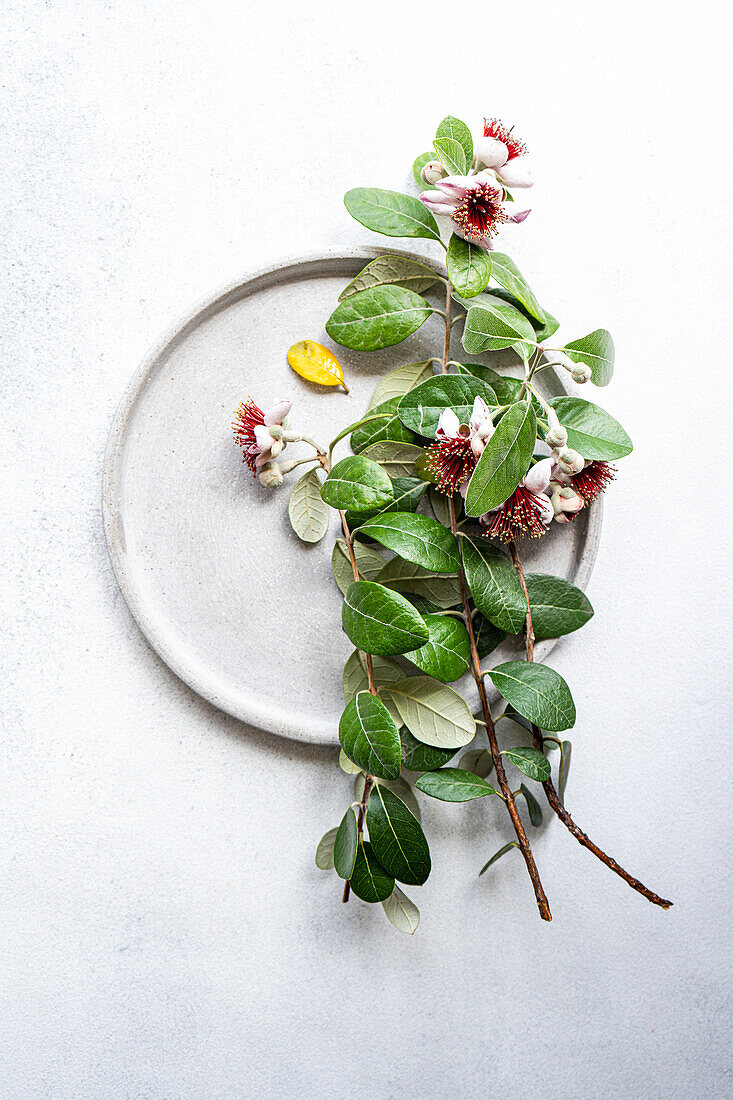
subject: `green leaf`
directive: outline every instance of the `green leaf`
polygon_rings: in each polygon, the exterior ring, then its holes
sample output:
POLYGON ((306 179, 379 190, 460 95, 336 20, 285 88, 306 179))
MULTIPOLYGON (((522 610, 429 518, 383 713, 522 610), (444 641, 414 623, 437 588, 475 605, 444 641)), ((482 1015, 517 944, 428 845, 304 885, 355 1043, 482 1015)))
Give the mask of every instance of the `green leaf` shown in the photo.
POLYGON ((384 689, 393 700, 403 722, 419 741, 437 748, 458 748, 470 742, 475 735, 475 721, 465 701, 453 689, 426 676, 409 677, 384 689))
POLYGON ((451 524, 450 509, 450 496, 437 490, 432 485, 429 489, 429 499, 431 508, 436 519, 449 528, 451 524))
POLYGON ((440 239, 440 235, 434 218, 418 199, 397 192, 375 188, 357 188, 345 193, 344 202, 348 211, 355 219, 368 228, 388 236, 440 239))
POLYGON ((572 749, 571 741, 565 740, 561 744, 561 752, 558 783, 558 790, 560 801, 564 806, 565 791, 570 768, 572 749))
MULTIPOLYGON (((347 660, 342 675, 342 684, 345 702, 349 702, 359 691, 368 691, 369 686, 365 660, 361 655, 359 650, 355 650, 347 660)), ((378 689, 382 687, 398 681, 404 678, 404 672, 397 663, 388 658, 372 655, 372 668, 375 685, 378 689)))
POLYGON ((404 340, 418 329, 431 314, 433 310, 424 298, 410 290, 399 287, 384 285, 359 292, 341 302, 332 313, 325 326, 328 335, 339 344, 355 350, 370 351, 394 345, 404 340))
POLYGON ((358 833, 356 816, 352 807, 349 807, 338 829, 335 840, 333 857, 335 872, 343 879, 349 880, 353 872, 357 854, 358 842, 358 833))
POLYGON ((356 861, 350 882, 351 888, 356 895, 366 902, 372 903, 384 901, 392 894, 395 886, 395 879, 381 867, 369 842, 360 840, 358 848, 356 861))
POLYGON ((448 175, 465 175, 467 170, 465 151, 459 142, 449 136, 434 140, 434 148, 442 164, 448 175))
MULTIPOLYGON (((402 801, 419 821, 421 817, 419 803, 410 785, 403 777, 395 780, 380 780, 380 785, 387 788, 402 801)), ((360 773, 354 780, 354 800, 360 803, 363 799, 365 778, 364 774, 360 773)))
POLYGON ((481 777, 472 772, 458 768, 444 768, 437 771, 427 772, 416 781, 416 787, 424 793, 439 800, 450 802, 464 802, 491 795, 497 794, 496 790, 481 777))
POLYGON ((615 358, 615 350, 613 340, 609 332, 604 329, 598 329, 584 337, 570 342, 562 349, 568 357, 574 361, 588 365, 591 369, 591 377, 594 384, 600 387, 608 386, 612 378, 615 358))
POLYGON ((468 424, 475 398, 480 395, 489 406, 497 406, 496 396, 491 388, 479 379, 460 375, 438 375, 422 383, 403 396, 398 407, 398 415, 405 426, 423 436, 431 438, 435 436, 440 415, 447 406, 454 410, 461 424, 468 424))
POLYGON ((350 775, 362 774, 358 765, 351 761, 343 749, 340 749, 339 754, 339 767, 345 774, 350 775))
POLYGON ((387 788, 378 783, 372 789, 367 806, 366 819, 371 845, 381 866, 397 880, 408 885, 422 885, 428 878, 431 868, 431 862, 428 844, 419 822, 402 800, 397 797, 387 788))
POLYGON ((353 531, 369 519, 386 512, 415 512, 428 487, 426 483, 417 478, 396 478, 392 479, 394 494, 394 499, 382 508, 365 513, 346 511, 347 526, 353 531))
POLYGON ((522 313, 497 296, 482 293, 480 304, 474 304, 475 298, 467 302, 468 309, 462 340, 464 348, 470 353, 501 350, 510 347, 516 347, 523 358, 535 347, 536 341, 534 328, 522 313))
POLYGON ((457 753, 457 748, 445 750, 422 744, 404 726, 400 731, 402 746, 403 766, 413 771, 430 771, 442 767, 450 761, 457 753))
POLYGON ((335 509, 363 511, 383 506, 393 499, 393 487, 389 477, 382 467, 364 456, 350 456, 341 460, 333 467, 321 489, 321 496, 326 503, 335 509))
POLYGON ((428 631, 422 618, 404 597, 374 582, 357 581, 353 583, 347 591, 342 610, 342 625, 348 637, 357 648, 369 653, 385 656, 397 654, 418 648, 428 639, 428 631))
POLYGON ((460 602, 460 591, 458 579, 444 575, 437 575, 397 556, 386 564, 375 579, 387 587, 411 593, 431 601, 442 608, 452 608, 460 602))
MULTIPOLYGON (((545 309, 541 309, 542 320, 539 320, 531 314, 515 295, 499 287, 492 287, 490 293, 495 297, 504 301, 524 315, 531 324, 535 332, 535 338, 538 343, 543 342, 556 332, 559 327, 559 322, 545 309)), ((481 304, 478 300, 476 304, 481 304)))
POLYGON ((468 633, 463 623, 451 616, 427 614, 423 617, 429 632, 429 640, 417 650, 403 654, 423 672, 444 682, 451 682, 457 680, 468 670, 470 653, 468 633))
POLYGON ((387 474, 391 477, 407 477, 412 475, 417 459, 424 454, 424 449, 415 445, 388 440, 384 440, 370 445, 363 453, 362 457, 367 458, 380 464, 387 474))
POLYGON ((479 657, 483 660, 486 657, 507 637, 506 632, 502 631, 497 628, 487 619, 478 612, 473 621, 475 639, 479 657))
POLYGON ((432 150, 418 156, 413 163, 413 177, 420 191, 424 191, 427 186, 421 175, 421 171, 424 165, 436 159, 432 150))
POLYGON ((371 410, 375 415, 379 413, 390 413, 391 415, 382 419, 368 420, 352 432, 350 442, 352 450, 356 453, 363 451, 368 445, 381 440, 393 440, 399 442, 413 442, 414 434, 406 428, 397 415, 397 410, 401 397, 396 396, 371 410))
POLYGON ((502 632, 516 634, 523 628, 527 613, 526 599, 517 574, 512 564, 503 552, 489 542, 464 538, 462 542, 464 568, 467 582, 477 610, 502 632))
POLYGON ((526 574, 526 581, 532 613, 532 625, 536 640, 558 637, 572 632, 583 626, 593 615, 593 608, 584 593, 565 579, 545 574, 526 574))
POLYGON ((465 504, 466 515, 473 517, 480 516, 507 500, 528 470, 533 453, 536 437, 536 417, 531 405, 525 402, 518 402, 510 407, 500 421, 494 433, 487 442, 469 483, 465 504))
POLYGON ((524 774, 532 779, 542 782, 550 778, 551 770, 550 764, 545 755, 535 748, 522 746, 504 750, 503 754, 524 774))
POLYGON ((300 478, 293 487, 289 499, 288 512, 291 525, 297 536, 304 542, 315 543, 321 540, 327 531, 329 522, 329 510, 321 495, 321 481, 316 469, 311 469, 300 478))
POLYGON ((576 717, 575 708, 568 685, 556 671, 542 664, 522 661, 510 661, 496 667, 489 672, 490 678, 501 695, 524 717, 541 728, 553 732, 569 729, 574 725, 576 717))
POLYGON ((508 255, 498 252, 491 253, 492 261, 491 277, 511 294, 516 297, 523 307, 542 325, 545 321, 545 314, 534 294, 514 262, 508 255))
POLYGON ((334 847, 336 835, 338 831, 338 827, 334 827, 326 832, 319 842, 317 846, 315 857, 315 862, 318 869, 325 870, 329 870, 334 868, 334 847))
POLYGON ((446 260, 448 276, 460 296, 468 300, 484 290, 488 283, 492 272, 492 253, 453 234, 450 239, 448 246, 446 260))
POLYGON ((383 702, 366 690, 358 693, 346 706, 339 723, 339 737, 341 745, 350 759, 366 772, 387 779, 398 778, 401 770, 401 745, 398 729, 383 702))
POLYGON ((422 515, 409 512, 383 512, 382 514, 366 521, 358 529, 359 536, 367 535, 396 553, 402 558, 433 572, 442 573, 457 573, 461 566, 460 552, 455 535, 437 521, 422 515))
POLYGON ((396 397, 400 397, 433 374, 432 360, 402 365, 383 376, 378 384, 370 401, 369 407, 370 411, 384 402, 396 397))
POLYGON ((508 843, 496 852, 482 868, 479 873, 479 877, 485 873, 492 864, 513 848, 518 848, 518 844, 514 841, 508 843))
POLYGON ((344 288, 339 297, 340 302, 366 289, 387 284, 403 287, 420 294, 441 280, 441 276, 428 266, 408 258, 394 255, 381 255, 370 261, 354 279, 344 288))
MULTIPOLYGON (((341 592, 345 595, 354 580, 353 570, 346 545, 345 540, 337 539, 334 545, 331 561, 334 578, 341 592)), ((360 579, 367 580, 374 580, 380 571, 384 568, 385 560, 375 548, 358 542, 353 542, 353 547, 360 579)))
POLYGON ((535 827, 539 827, 542 823, 542 811, 539 802, 524 784, 521 785, 518 793, 524 797, 528 810, 531 823, 535 827))
MULTIPOLYGON (((466 166, 470 168, 472 163, 474 154, 472 134, 468 126, 459 119, 453 116, 446 116, 438 126, 436 133, 436 140, 453 139, 461 145, 464 155, 466 166)), ((465 171, 458 174, 465 174, 465 171)))
POLYGON ((486 382, 496 394, 497 401, 504 406, 519 401, 522 387, 522 380, 511 376, 500 375, 492 368, 483 364, 470 363, 462 365, 463 370, 486 382))
POLYGON ((549 402, 555 410, 562 424, 568 430, 568 446, 576 450, 586 459, 612 461, 627 456, 633 449, 633 445, 628 435, 619 423, 604 410, 590 401, 574 397, 560 397, 549 402))
POLYGON ((382 906, 389 922, 399 931, 408 934, 413 935, 418 928, 420 917, 418 908, 396 885, 392 894, 382 902, 382 906))

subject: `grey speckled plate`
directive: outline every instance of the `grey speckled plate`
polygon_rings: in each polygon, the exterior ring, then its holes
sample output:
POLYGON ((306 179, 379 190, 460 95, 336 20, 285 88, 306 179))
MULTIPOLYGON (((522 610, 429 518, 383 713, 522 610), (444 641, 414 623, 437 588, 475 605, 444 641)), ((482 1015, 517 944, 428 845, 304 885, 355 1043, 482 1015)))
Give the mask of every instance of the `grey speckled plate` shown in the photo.
MULTIPOLYGON (((250 394, 263 407, 283 396, 293 399, 293 425, 325 443, 362 413, 381 374, 402 363, 424 359, 442 350, 441 319, 432 318, 402 345, 366 355, 336 347, 351 393, 311 385, 290 371, 285 351, 305 337, 333 346, 323 328, 344 285, 374 254, 399 250, 366 248, 297 259, 251 275, 199 307, 152 349, 130 384, 113 422, 105 460, 102 510, 109 552, 120 588, 144 635, 169 667, 198 693, 223 710, 258 727, 302 741, 336 743, 338 720, 342 710, 341 670, 352 648, 340 627, 341 597, 331 577, 330 556, 338 522, 334 513, 330 534, 317 546, 302 545, 289 528, 286 503, 294 474, 279 491, 267 491, 254 481, 231 437, 233 409, 250 394)), ((524 545, 527 568, 562 575, 584 588, 592 571, 602 521, 598 504, 567 527, 554 526, 543 539, 524 545)), ((539 376, 548 395, 564 392, 561 380, 548 369, 539 376)), ((456 686, 476 708, 479 701, 469 676, 456 686)), ((513 640, 495 652, 496 660, 509 659, 518 651, 513 640)), ((555 643, 547 640, 536 645, 537 659, 544 660, 555 643)), ((301 445, 289 448, 288 457, 307 453, 301 445)))

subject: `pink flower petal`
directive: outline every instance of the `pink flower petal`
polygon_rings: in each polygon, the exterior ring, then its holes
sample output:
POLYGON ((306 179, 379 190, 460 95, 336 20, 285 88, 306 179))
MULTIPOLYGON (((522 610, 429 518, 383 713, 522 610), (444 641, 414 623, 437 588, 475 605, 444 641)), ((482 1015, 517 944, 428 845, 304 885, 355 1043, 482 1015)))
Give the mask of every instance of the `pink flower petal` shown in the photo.
POLYGON ((523 479, 525 486, 532 492, 538 494, 544 493, 550 482, 553 463, 551 458, 545 458, 536 463, 528 472, 523 479))
POLYGON ((292 406, 292 402, 287 400, 282 400, 269 407, 264 414, 264 422, 266 426, 280 425, 288 414, 292 406))

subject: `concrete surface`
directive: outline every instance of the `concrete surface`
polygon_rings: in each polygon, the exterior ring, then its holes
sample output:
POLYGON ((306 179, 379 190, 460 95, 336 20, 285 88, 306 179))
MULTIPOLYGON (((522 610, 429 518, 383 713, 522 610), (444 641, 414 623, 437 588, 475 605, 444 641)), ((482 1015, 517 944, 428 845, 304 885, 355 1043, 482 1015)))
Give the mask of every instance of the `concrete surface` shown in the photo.
POLYGON ((536 1096, 542 1099, 729 1096, 729 622, 729 352, 726 340, 731 243, 724 214, 731 159, 726 102, 730 13, 717 5, 618 4, 604 9, 569 0, 552 5, 323 4, 34 2, 11 0, 5 7, 0 171, 3 199, 2 331, 4 400, 2 906, 0 910, 0 1095, 14 1099, 128 1098, 536 1096), (375 240, 345 215, 340 196, 351 185, 405 186, 411 162, 449 111, 477 124, 484 112, 514 122, 536 156, 532 217, 504 242, 570 337, 606 325, 617 339, 617 380, 602 397, 637 443, 607 498, 604 539, 590 591, 597 617, 556 649, 552 663, 572 683, 579 711, 568 800, 579 821, 622 862, 677 904, 668 914, 654 909, 593 860, 554 822, 536 838, 536 854, 555 917, 551 926, 539 922, 522 863, 506 859, 479 881, 475 872, 508 835, 506 823, 489 807, 425 807, 436 873, 416 896, 424 918, 414 939, 394 933, 378 908, 340 904, 336 879, 313 868, 314 843, 341 815, 348 793, 331 751, 280 741, 221 715, 179 683, 145 645, 114 583, 103 540, 99 507, 102 452, 116 403, 142 354, 179 313, 241 271, 294 252, 375 240))

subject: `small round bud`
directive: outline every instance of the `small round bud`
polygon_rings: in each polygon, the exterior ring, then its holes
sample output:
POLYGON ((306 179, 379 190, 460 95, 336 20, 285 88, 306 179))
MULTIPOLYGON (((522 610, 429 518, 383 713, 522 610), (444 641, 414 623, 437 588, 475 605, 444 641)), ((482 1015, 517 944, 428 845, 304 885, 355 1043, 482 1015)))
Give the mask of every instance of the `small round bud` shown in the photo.
POLYGON ((591 379, 591 368, 586 364, 576 364, 575 367, 571 373, 572 379, 578 384, 583 384, 587 382, 591 379))
POLYGON ((576 451, 567 447, 565 447, 558 452, 557 459, 557 464, 561 472, 568 476, 582 472, 585 463, 583 457, 576 451))
POLYGON ((423 166, 421 170, 421 176, 424 182, 429 185, 433 185, 439 180, 445 177, 446 174, 440 161, 430 161, 423 166))
POLYGON ((549 409, 547 414, 548 422, 548 431, 545 438, 546 443, 553 449, 559 450, 566 447, 568 438, 567 430, 562 426, 554 409, 549 409))
POLYGON ((274 462, 267 462, 262 468, 259 474, 259 480, 262 485, 267 488, 276 488, 283 484, 283 478, 282 469, 278 463, 274 462))
POLYGON ((283 450, 286 444, 280 439, 275 439, 270 448, 270 453, 273 457, 277 457, 283 450))
POLYGON ((555 519, 560 522, 566 522, 582 509, 584 502, 582 497, 569 485, 563 485, 554 481, 550 484, 553 489, 551 500, 552 507, 555 519))

